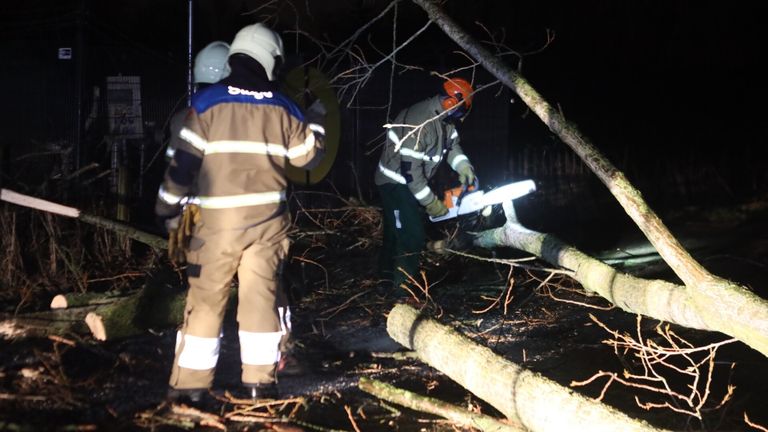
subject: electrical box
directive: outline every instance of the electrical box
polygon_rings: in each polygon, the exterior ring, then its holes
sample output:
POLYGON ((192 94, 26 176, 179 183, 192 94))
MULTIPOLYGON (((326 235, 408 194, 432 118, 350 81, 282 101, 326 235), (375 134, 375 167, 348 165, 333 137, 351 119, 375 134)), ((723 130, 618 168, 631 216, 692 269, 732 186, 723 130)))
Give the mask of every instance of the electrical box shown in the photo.
POLYGON ((116 138, 123 138, 127 139, 136 138, 142 138, 143 134, 143 126, 141 105, 140 76, 112 76, 106 78, 107 92, 107 109, 109 124, 110 135, 116 138))

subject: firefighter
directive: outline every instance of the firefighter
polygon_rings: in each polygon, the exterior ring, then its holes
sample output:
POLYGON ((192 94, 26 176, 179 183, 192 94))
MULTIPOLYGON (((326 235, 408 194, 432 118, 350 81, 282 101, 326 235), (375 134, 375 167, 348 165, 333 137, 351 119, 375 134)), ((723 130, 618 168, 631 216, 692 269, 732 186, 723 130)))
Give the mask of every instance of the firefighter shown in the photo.
MULTIPOLYGON (((220 41, 215 41, 210 43, 198 52, 195 58, 193 69, 193 82, 195 86, 195 92, 203 89, 209 85, 215 83, 228 76, 230 72, 229 66, 227 61, 230 47, 226 42, 220 41)), ((171 140, 169 142, 165 152, 166 160, 170 161, 173 157, 175 150, 173 146, 173 137, 176 136, 183 126, 186 117, 188 112, 188 107, 185 107, 175 112, 170 121, 169 127, 171 140)))
POLYGON ((464 119, 471 108, 473 88, 465 79, 454 77, 446 80, 443 84, 441 93, 402 110, 392 122, 396 126, 389 129, 374 179, 380 195, 383 209, 383 244, 379 259, 380 280, 378 286, 379 293, 383 295, 391 293, 395 289, 394 295, 404 294, 398 287, 407 280, 407 275, 416 276, 419 268, 420 254, 425 244, 425 232, 423 224, 423 212, 434 217, 446 214, 448 210, 442 200, 430 189, 428 182, 444 159, 458 175, 463 187, 474 183, 475 175, 473 167, 461 148, 456 124, 464 119))
POLYGON ((166 218, 168 228, 175 229, 182 207, 199 209, 186 250, 188 290, 183 323, 177 334, 176 351, 170 378, 169 398, 183 397, 193 402, 204 396, 212 384, 219 351, 223 319, 232 279, 236 274, 239 280, 237 315, 243 388, 253 399, 276 397, 275 370, 280 357, 279 343, 286 332, 278 303, 278 270, 287 253, 289 220, 285 201, 287 164, 311 170, 319 162, 323 152, 325 109, 318 100, 303 113, 294 102, 277 90, 274 80, 283 57, 283 45, 280 35, 258 22, 242 28, 231 43, 228 60, 231 70, 230 76, 194 94, 189 115, 175 140, 176 150, 158 193, 156 215, 166 218))

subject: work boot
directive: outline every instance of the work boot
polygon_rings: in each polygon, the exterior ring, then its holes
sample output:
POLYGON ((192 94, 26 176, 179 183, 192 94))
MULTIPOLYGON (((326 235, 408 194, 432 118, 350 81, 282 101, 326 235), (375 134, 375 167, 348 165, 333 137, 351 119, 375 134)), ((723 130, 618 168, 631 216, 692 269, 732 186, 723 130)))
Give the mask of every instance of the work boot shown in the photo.
POLYGON ((191 405, 199 403, 202 401, 204 396, 208 391, 207 389, 183 389, 169 388, 165 399, 173 403, 179 403, 191 405))
POLYGON ((185 405, 204 412, 216 412, 218 408, 216 400, 211 396, 209 391, 207 388, 189 389, 181 389, 169 388, 166 397, 166 402, 176 405, 185 405))
POLYGON ((246 399, 250 398, 251 400, 268 399, 278 399, 278 390, 276 384, 274 383, 244 383, 243 388, 244 394, 238 394, 238 396, 245 396, 242 398, 246 399))

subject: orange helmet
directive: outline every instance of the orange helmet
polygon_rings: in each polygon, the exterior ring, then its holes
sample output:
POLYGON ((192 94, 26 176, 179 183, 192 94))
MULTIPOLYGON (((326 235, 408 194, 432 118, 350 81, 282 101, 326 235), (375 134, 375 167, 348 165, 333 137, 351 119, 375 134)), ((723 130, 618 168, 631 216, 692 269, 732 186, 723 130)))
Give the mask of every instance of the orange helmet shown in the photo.
POLYGON ((463 111, 464 114, 469 111, 471 106, 473 90, 471 84, 462 78, 454 77, 456 78, 448 78, 443 84, 443 88, 447 97, 442 100, 442 106, 444 110, 449 110, 464 101, 461 108, 456 111, 463 111))

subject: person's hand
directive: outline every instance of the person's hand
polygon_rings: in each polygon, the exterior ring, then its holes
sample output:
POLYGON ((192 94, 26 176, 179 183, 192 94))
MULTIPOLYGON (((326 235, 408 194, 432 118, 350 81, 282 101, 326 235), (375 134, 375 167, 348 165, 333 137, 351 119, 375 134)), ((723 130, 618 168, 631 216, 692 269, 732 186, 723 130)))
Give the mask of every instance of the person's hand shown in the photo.
POLYGON ((467 163, 463 163, 465 164, 461 164, 457 171, 459 175, 459 179, 460 183, 464 186, 468 186, 473 184, 475 180, 475 174, 472 166, 467 163))
POLYGON ((436 198, 426 206, 425 209, 428 215, 433 217, 437 217, 442 216, 448 213, 448 209, 442 201, 436 198))

